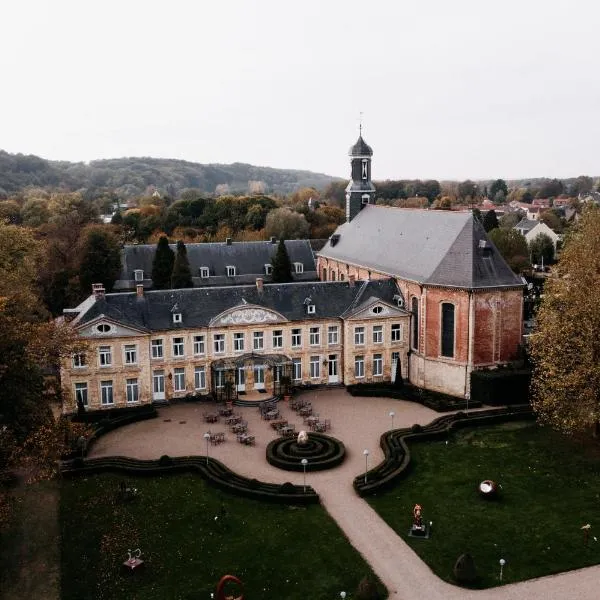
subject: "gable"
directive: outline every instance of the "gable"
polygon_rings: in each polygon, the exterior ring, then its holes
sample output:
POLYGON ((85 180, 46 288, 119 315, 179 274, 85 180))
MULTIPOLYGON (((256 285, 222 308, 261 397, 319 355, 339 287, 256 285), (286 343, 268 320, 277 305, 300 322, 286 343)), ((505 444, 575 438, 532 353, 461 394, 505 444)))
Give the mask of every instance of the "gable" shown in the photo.
POLYGON ((288 321, 284 316, 277 312, 257 305, 247 305, 243 304, 222 312, 210 321, 209 326, 213 327, 237 325, 279 323, 288 321))
POLYGON ((350 312, 343 317, 347 320, 362 320, 400 317, 407 317, 411 314, 401 308, 375 298, 370 298, 369 300, 350 312))
POLYGON ((97 339, 121 337, 132 337, 147 333, 146 331, 122 324, 113 319, 105 317, 105 315, 100 315, 99 317, 76 328, 81 337, 97 339))

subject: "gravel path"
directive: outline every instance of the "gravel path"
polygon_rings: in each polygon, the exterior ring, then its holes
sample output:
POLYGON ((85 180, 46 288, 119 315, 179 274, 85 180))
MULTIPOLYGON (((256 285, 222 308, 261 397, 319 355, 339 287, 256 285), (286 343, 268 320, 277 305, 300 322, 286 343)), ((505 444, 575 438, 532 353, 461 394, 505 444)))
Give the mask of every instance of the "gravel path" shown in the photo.
MULTIPOLYGON (((597 600, 600 596, 600 565, 558 575, 481 591, 470 591, 450 585, 436 577, 410 548, 352 488, 353 477, 365 470, 364 448, 369 450, 369 469, 384 458, 379 445, 380 434, 392 427, 391 410, 395 413, 393 423, 395 428, 406 427, 415 423, 426 424, 440 415, 425 407, 414 403, 384 398, 354 398, 341 388, 305 394, 321 417, 332 419, 331 435, 344 441, 348 456, 339 468, 317 473, 307 473, 307 483, 315 488, 324 506, 342 529, 352 544, 364 557, 387 587, 392 599, 410 600, 597 600)), ((207 449, 202 435, 209 429, 226 433, 227 443, 209 447, 209 453, 240 474, 269 482, 302 484, 302 473, 285 472, 269 465, 264 458, 266 445, 277 436, 266 421, 261 420, 257 408, 235 408, 249 423, 249 432, 256 437, 256 447, 240 445, 224 423, 208 425, 203 422, 202 414, 208 407, 194 404, 181 404, 159 409, 159 418, 136 423, 103 436, 93 447, 90 456, 122 455, 145 459, 157 458, 164 454, 175 456, 204 455, 207 449)), ((297 431, 303 429, 302 419, 280 401, 281 416, 296 426, 297 431)))

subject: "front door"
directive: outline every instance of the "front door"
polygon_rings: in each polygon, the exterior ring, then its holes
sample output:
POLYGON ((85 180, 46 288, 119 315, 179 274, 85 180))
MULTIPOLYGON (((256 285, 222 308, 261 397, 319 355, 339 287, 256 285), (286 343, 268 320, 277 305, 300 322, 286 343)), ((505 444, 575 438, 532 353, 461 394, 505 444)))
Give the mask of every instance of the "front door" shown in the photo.
POLYGON ((334 354, 335 355, 329 355, 328 360, 328 382, 332 384, 339 382, 338 369, 338 356, 334 354))
POLYGON ((236 376, 236 381, 237 391, 240 392, 244 392, 245 390, 245 370, 242 366, 237 369, 236 376))
POLYGON ((254 366, 254 389, 259 390, 265 390, 265 372, 263 366, 254 366))
POLYGON ((160 370, 161 371, 153 371, 153 400, 165 400, 165 390, 164 371, 160 370))

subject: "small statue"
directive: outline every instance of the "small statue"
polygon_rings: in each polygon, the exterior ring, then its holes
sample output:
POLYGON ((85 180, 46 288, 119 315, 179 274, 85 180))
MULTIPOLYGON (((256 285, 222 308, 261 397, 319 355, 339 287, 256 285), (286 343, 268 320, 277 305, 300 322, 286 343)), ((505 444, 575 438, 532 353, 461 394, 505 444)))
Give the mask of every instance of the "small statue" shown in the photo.
POLYGON ((413 518, 414 516, 413 528, 423 529, 422 515, 421 513, 422 511, 422 507, 418 504, 416 504, 413 509, 413 518))
POLYGON ((299 432, 297 440, 298 445, 303 446, 307 444, 308 442, 308 435, 306 431, 303 430, 299 432))

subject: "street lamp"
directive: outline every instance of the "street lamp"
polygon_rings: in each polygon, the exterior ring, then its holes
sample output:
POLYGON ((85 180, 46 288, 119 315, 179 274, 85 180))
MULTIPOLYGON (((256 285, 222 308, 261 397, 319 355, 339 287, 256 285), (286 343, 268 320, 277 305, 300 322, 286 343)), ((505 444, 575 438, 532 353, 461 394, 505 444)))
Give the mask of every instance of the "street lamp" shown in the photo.
POLYGON ((363 455, 365 456, 365 473, 364 482, 366 485, 367 481, 368 461, 369 452, 368 448, 363 451, 363 455))
POLYGON ((502 581, 503 573, 503 568, 506 563, 505 559, 501 558, 499 561, 500 567, 500 573, 499 577, 500 581, 502 581))
POLYGON ((394 426, 394 419, 395 413, 396 412, 393 411, 389 412, 389 417, 391 417, 391 427, 393 430, 394 426))
POLYGON ((206 464, 208 467, 209 461, 209 447, 210 435, 207 431, 203 436, 206 441, 206 464))
POLYGON ((306 467, 308 463, 308 459, 304 458, 300 461, 303 467, 303 493, 306 493, 306 467))

